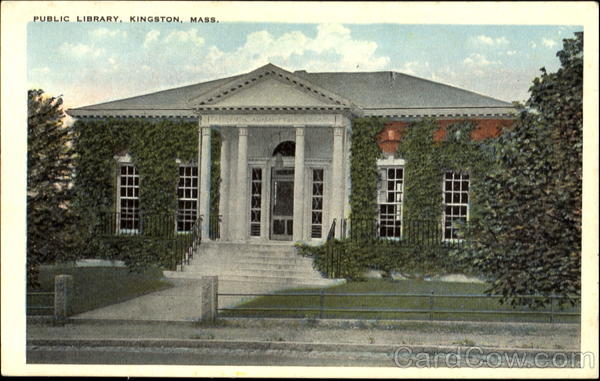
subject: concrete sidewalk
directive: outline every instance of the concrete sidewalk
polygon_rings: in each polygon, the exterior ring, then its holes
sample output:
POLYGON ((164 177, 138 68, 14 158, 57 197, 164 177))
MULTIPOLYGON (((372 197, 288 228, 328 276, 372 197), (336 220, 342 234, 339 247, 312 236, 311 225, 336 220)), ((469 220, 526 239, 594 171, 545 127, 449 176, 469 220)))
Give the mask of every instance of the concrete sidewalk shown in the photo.
POLYGON ((579 350, 581 333, 579 325, 572 324, 481 322, 342 320, 332 319, 316 320, 304 319, 238 319, 220 319, 216 325, 209 326, 200 323, 159 321, 155 322, 111 320, 72 320, 66 325, 38 324, 27 324, 27 340, 79 339, 88 340, 130 339, 171 340, 207 340, 230 341, 326 343, 443 346, 476 346, 502 348, 579 350))
MULTIPOLYGON (((141 296, 124 302, 115 304, 79 314, 72 317, 72 319, 128 320, 155 321, 197 321, 201 315, 200 284, 200 279, 174 278, 167 278, 173 287, 141 296)), ((262 284, 250 281, 220 281, 218 285, 218 293, 266 293, 281 290, 283 286, 276 284, 262 284)), ((253 297, 221 297, 218 306, 222 308, 234 306, 253 297)))

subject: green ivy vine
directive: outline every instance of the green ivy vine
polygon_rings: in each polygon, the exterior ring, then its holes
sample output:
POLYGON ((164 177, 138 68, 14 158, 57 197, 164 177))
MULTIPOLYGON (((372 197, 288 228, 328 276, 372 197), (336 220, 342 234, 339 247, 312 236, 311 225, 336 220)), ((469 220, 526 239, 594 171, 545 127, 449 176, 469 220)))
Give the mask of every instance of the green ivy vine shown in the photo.
MULTIPOLYGON (((106 222, 103 218, 116 210, 117 188, 117 162, 114 155, 129 154, 140 176, 140 210, 148 214, 174 214, 177 208, 178 159, 183 163, 196 162, 198 157, 198 128, 196 123, 164 120, 156 122, 149 121, 108 119, 95 121, 77 121, 74 126, 75 134, 74 148, 76 153, 75 166, 76 175, 74 185, 75 194, 74 207, 80 219, 79 226, 86 245, 80 249, 83 257, 122 259, 133 269, 155 266, 172 267, 172 249, 176 242, 145 237, 127 238, 123 237, 109 238, 103 232, 106 222)), ((211 176, 211 212, 218 212, 220 136, 213 130, 211 176)))
POLYGON ((353 120, 351 140, 350 171, 351 182, 352 186, 350 195, 351 219, 370 220, 377 218, 377 200, 376 196, 378 176, 377 161, 383 155, 377 144, 377 136, 382 130, 385 125, 385 120, 378 118, 372 117, 370 118, 358 118, 353 120))
MULTIPOLYGON (((428 118, 410 123, 400 143, 395 156, 405 160, 403 220, 424 220, 441 222, 443 211, 442 183, 445 171, 462 171, 470 174, 470 186, 471 218, 477 218, 477 189, 482 177, 494 164, 485 151, 487 145, 470 139, 475 124, 467 119, 448 126, 445 137, 440 141, 434 140, 434 133, 440 128, 437 120, 428 118)), ((426 276, 452 272, 471 274, 477 273, 476 269, 472 268, 470 259, 461 251, 443 244, 426 247, 392 245, 385 241, 361 241, 347 239, 340 242, 328 243, 344 253, 344 276, 350 279, 359 279, 367 268, 381 269, 388 274, 396 270, 406 275, 426 276)), ((352 189, 350 197, 351 219, 375 221, 378 217, 377 202, 377 187, 378 177, 377 160, 382 155, 376 138, 387 122, 381 118, 360 118, 353 121, 350 167, 352 189)), ((300 252, 304 255, 315 258, 315 266, 323 272, 328 250, 302 246, 300 252)))

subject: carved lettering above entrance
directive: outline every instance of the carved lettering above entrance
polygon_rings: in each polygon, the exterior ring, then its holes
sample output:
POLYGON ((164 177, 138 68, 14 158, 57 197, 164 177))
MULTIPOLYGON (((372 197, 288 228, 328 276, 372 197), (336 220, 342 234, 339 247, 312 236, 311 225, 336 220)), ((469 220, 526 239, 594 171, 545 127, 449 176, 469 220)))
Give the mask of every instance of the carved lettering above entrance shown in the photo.
POLYGON ((203 115, 201 121, 201 126, 246 126, 250 127, 263 126, 288 126, 292 127, 297 126, 343 126, 346 118, 340 115, 330 114, 290 114, 286 115, 280 114, 237 114, 219 115, 203 115))

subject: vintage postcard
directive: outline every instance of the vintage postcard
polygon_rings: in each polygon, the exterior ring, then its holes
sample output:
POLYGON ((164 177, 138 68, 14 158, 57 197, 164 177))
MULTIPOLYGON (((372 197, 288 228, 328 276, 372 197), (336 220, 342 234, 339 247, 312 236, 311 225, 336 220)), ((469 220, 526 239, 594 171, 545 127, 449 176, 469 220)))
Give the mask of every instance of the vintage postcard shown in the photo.
POLYGON ((272 2, 6 2, 2 3, 2 369, 4 375, 418 378, 423 377, 598 377, 598 3, 588 2, 522 3, 272 2))

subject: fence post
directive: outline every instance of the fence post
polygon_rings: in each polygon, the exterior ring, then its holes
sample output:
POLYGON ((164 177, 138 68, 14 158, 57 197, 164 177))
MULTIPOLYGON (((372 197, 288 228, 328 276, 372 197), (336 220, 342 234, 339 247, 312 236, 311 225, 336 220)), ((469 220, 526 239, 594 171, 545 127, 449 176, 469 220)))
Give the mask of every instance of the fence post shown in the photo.
POLYGON ((324 293, 323 289, 320 290, 319 303, 319 319, 323 319, 324 298, 324 293))
POLYGON ((203 276, 200 281, 201 283, 201 321, 213 323, 217 320, 218 314, 218 276, 203 276))
POLYGON ((54 294, 54 319, 58 322, 64 322, 71 313, 72 305, 72 295, 73 277, 70 275, 58 275, 55 277, 54 294))
POLYGON ((429 317, 430 321, 433 320, 433 315, 434 297, 434 291, 431 291, 431 295, 429 297, 429 311, 430 309, 429 317))
POLYGON ((553 323, 554 318, 553 320, 554 304, 554 298, 550 297, 550 323, 553 323))

